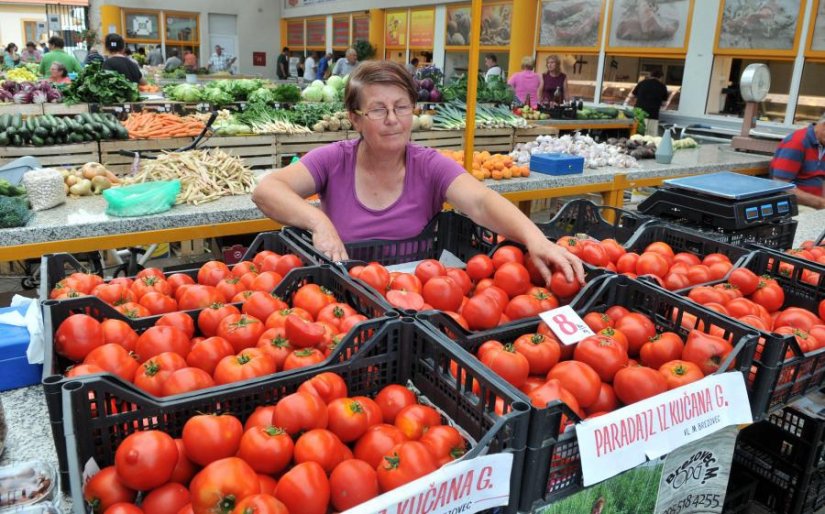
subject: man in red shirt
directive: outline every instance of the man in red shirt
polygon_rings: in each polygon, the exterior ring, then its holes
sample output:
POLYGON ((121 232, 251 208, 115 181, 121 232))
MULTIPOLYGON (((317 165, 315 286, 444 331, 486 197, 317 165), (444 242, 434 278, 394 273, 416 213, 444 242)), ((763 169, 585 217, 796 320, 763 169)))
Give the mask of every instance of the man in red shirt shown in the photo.
POLYGON ((799 204, 825 210, 825 113, 816 123, 795 131, 785 137, 778 147, 770 166, 770 176, 774 179, 793 183, 796 187, 795 192, 799 204))

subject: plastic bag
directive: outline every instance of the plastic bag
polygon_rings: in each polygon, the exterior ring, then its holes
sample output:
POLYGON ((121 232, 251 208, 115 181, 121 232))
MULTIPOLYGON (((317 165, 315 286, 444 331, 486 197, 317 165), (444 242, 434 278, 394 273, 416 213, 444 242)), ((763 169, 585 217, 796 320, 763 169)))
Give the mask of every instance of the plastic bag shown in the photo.
POLYGON ((179 180, 165 181, 150 182, 103 190, 103 196, 108 204, 106 214, 122 217, 148 215, 163 212, 171 209, 181 188, 181 184, 179 180))

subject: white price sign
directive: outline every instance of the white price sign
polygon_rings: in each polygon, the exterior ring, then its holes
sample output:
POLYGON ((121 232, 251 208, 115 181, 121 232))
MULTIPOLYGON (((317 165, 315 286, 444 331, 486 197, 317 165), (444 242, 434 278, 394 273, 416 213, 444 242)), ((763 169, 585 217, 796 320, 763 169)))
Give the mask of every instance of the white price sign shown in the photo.
POLYGON ((575 344, 587 337, 594 335, 593 331, 571 307, 567 305, 548 311, 539 314, 541 318, 564 345, 570 345, 575 344))

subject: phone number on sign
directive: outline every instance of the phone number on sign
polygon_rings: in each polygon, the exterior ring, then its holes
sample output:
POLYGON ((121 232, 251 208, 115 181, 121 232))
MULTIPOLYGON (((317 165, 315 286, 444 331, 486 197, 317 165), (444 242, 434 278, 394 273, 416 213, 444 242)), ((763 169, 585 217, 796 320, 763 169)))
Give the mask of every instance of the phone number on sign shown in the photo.
POLYGON ((703 494, 697 495, 688 495, 680 501, 666 509, 663 514, 678 514, 689 507, 698 508, 714 509, 720 507, 720 494, 707 495, 703 494))

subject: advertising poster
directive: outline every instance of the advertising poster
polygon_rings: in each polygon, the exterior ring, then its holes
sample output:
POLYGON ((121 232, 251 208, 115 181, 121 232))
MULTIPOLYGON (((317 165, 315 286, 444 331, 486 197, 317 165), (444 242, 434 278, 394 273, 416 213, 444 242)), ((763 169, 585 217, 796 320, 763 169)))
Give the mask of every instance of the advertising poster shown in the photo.
POLYGON ((482 7, 482 14, 480 44, 486 46, 506 46, 510 44, 511 18, 512 6, 509 4, 499 4, 497 5, 486 5, 482 7))
POLYGON ((452 46, 464 46, 469 44, 471 25, 471 11, 470 7, 447 7, 447 39, 446 44, 452 46))
POLYGON ((773 0, 769 2, 754 2, 750 0, 725 0, 717 46, 721 49, 754 50, 793 50, 797 24, 801 22, 800 9, 800 0, 773 0))
POLYGON ((407 11, 402 12, 386 13, 386 33, 385 44, 388 46, 406 46, 407 18, 407 11))
POLYGON ((598 43, 600 21, 602 17, 602 0, 584 0, 573 2, 566 0, 550 0, 542 3, 539 47, 581 47, 585 48, 596 47, 598 43))
POLYGON ((434 10, 422 10, 418 11, 412 11, 410 15, 410 47, 432 48, 434 40, 434 30, 435 14, 434 10))
POLYGON ((630 47, 674 49, 684 48, 686 44, 687 30, 689 19, 691 0, 617 0, 612 5, 610 36, 609 42, 611 47, 630 47))

